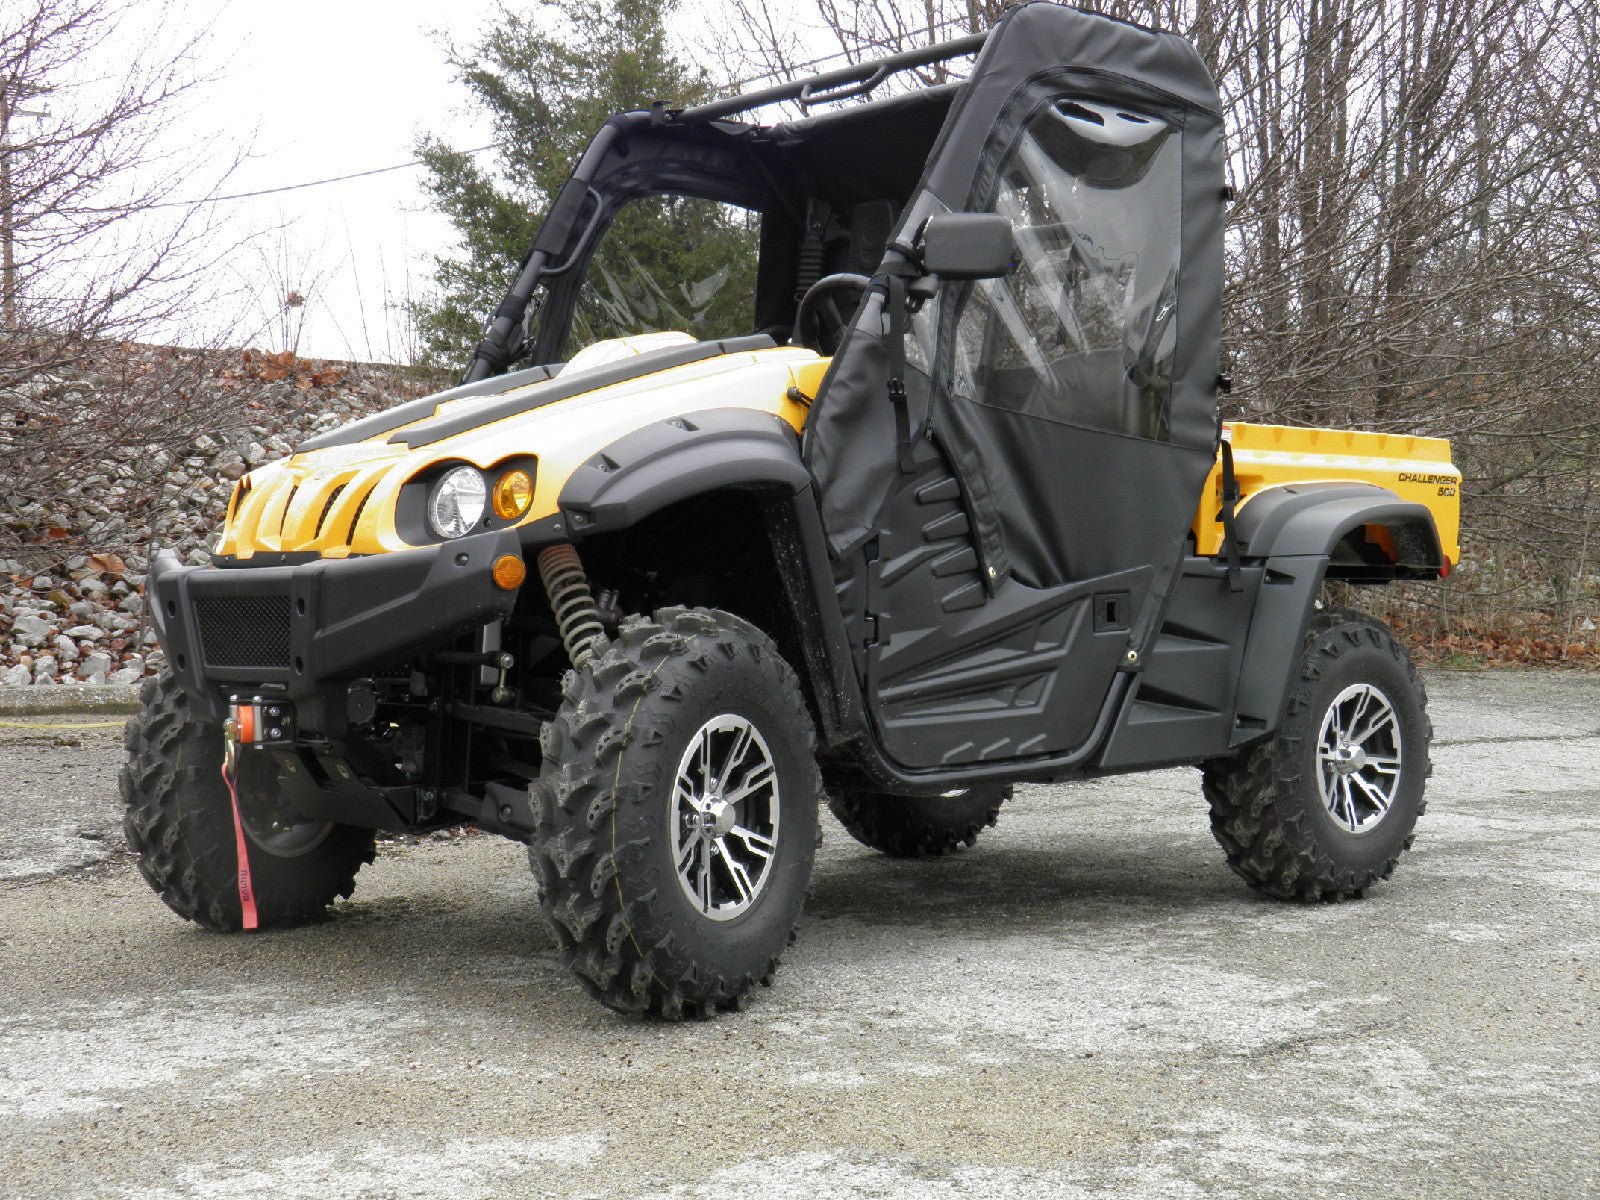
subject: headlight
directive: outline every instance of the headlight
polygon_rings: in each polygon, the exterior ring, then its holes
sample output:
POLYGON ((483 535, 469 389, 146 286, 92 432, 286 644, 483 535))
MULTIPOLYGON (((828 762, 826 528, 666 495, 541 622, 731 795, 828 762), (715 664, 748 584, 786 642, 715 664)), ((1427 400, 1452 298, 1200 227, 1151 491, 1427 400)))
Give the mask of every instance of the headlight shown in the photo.
POLYGON ((498 518, 509 521, 517 520, 527 512, 533 496, 533 480, 528 472, 520 469, 513 469, 505 473, 496 481, 492 493, 492 508, 498 518))
POLYGON ((455 468, 446 473, 434 488, 428 507, 428 519, 433 532, 441 538, 450 539, 461 537, 479 524, 486 505, 487 488, 481 473, 474 468, 464 466, 455 468))

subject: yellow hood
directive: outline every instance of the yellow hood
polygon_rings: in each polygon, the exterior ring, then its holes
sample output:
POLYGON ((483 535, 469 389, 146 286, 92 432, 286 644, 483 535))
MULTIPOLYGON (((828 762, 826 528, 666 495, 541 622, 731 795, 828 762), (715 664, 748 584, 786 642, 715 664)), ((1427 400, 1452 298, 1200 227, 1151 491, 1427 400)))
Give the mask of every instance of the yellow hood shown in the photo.
POLYGON ((442 392, 438 405, 419 405, 417 418, 403 426, 387 428, 362 441, 300 452, 249 473, 236 488, 215 552, 245 560, 258 553, 313 552, 327 558, 411 549, 396 529, 395 508, 403 484, 443 462, 466 462, 488 471, 509 458, 536 457, 534 501, 518 525, 553 515, 561 489, 578 466, 627 433, 657 422, 709 408, 740 407, 777 414, 799 432, 807 409, 787 396, 792 387, 812 397, 829 361, 803 348, 778 348, 725 353, 538 405, 539 394, 559 388, 566 394, 586 376, 636 356, 695 342, 685 333, 662 333, 602 342, 581 351, 555 379, 457 399, 442 392), (500 404, 510 398, 529 400, 534 406, 413 449, 393 438, 426 422, 500 404))

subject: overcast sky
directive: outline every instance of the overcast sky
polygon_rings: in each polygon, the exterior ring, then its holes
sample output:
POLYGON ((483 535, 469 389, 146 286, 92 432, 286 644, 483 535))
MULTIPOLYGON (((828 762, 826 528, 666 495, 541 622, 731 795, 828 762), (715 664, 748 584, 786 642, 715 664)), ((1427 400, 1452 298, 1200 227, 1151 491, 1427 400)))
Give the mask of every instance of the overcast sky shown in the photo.
MULTIPOLYGON (((225 73, 193 120, 199 135, 209 126, 253 145, 253 157, 228 181, 227 193, 249 192, 408 162, 419 131, 431 131, 459 148, 488 142, 486 130, 466 113, 436 33, 468 42, 496 10, 492 0, 277 0, 271 5, 235 0, 216 7, 208 54, 225 73)), ((255 323, 267 320, 279 300, 266 292, 275 283, 310 292, 299 351, 320 356, 388 358, 400 350, 385 311, 385 294, 395 298, 424 283, 427 255, 450 243, 448 225, 424 208, 418 168, 231 203, 227 207, 236 230, 284 229, 260 240, 244 266, 263 294, 255 323)), ((269 323, 258 342, 277 348, 284 330, 269 323)))
MULTIPOLYGON (((226 71, 193 121, 197 138, 223 129, 225 140, 250 139, 254 154, 224 188, 229 194, 272 188, 409 162, 418 132, 432 132, 460 149, 489 142, 487 126, 466 109, 464 92, 445 62, 441 37, 468 46, 499 10, 495 0, 278 0, 270 5, 248 0, 191 0, 195 14, 213 15, 207 66, 226 71)), ((283 348, 279 288, 292 288, 308 294, 297 349, 310 356, 392 359, 406 355, 391 306, 411 289, 425 288, 430 255, 450 245, 451 231, 443 218, 427 211, 419 167, 227 204, 234 230, 284 229, 266 237, 245 258, 260 304, 252 319, 258 346, 283 348)), ((700 40, 716 0, 686 0, 674 25, 681 43, 700 40)), ((794 0, 799 12, 815 20, 813 6, 794 0)), ((498 296, 483 299, 486 314, 498 296)))
MULTIPOLYGON (((239 330, 229 338, 271 350, 293 348, 305 356, 405 361, 412 352, 399 311, 407 297, 427 290, 432 258, 454 242, 449 222, 428 210, 421 167, 412 165, 418 135, 428 133, 459 149, 484 146, 492 133, 445 61, 446 42, 470 48, 503 7, 537 10, 536 0, 137 0, 127 0, 127 17, 117 35, 97 51, 110 59, 77 82, 85 93, 121 78, 124 63, 147 47, 159 63, 167 45, 181 45, 195 28, 207 35, 194 71, 208 77, 201 102, 167 122, 168 154, 179 160, 196 148, 213 156, 213 169, 248 149, 245 159, 218 190, 225 196, 269 192, 221 202, 207 211, 221 215, 228 239, 249 239, 221 273, 220 288, 235 292, 227 306, 205 302, 193 328, 153 330, 149 337, 184 344, 211 344, 216 325, 239 330), (285 309, 283 301, 291 291, 305 298, 303 307, 285 309)), ((727 19, 725 0, 680 0, 671 28, 678 53, 721 74, 727 19)), ((799 55, 830 57, 819 66, 838 66, 837 44, 821 25, 815 0, 776 0, 799 55)), ((217 172, 202 165, 168 199, 213 195, 217 172)), ((481 300, 486 315, 500 299, 494 294, 481 300)))

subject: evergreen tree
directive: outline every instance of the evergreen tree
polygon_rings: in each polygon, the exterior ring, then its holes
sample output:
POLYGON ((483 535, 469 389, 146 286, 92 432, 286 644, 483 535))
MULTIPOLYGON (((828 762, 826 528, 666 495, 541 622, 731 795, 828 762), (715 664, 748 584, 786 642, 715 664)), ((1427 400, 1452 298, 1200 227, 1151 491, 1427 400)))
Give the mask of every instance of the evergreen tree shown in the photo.
MULTIPOLYGON (((657 98, 683 106, 709 98, 713 85, 704 71, 677 59, 667 46, 666 21, 677 0, 542 0, 520 11, 507 8, 469 52, 451 48, 450 59, 475 102, 492 120, 497 146, 492 163, 453 151, 434 138, 424 138, 419 147, 433 204, 449 218, 461 238, 457 250, 434 259, 434 294, 413 307, 422 343, 430 362, 452 366, 465 364, 491 312, 532 242, 545 212, 593 134, 615 112, 648 107, 657 98)), ((571 350, 603 337, 670 328, 724 334, 748 331, 749 296, 753 290, 756 228, 752 217, 701 201, 664 197, 633 202, 619 215, 593 264, 575 319, 571 350)))

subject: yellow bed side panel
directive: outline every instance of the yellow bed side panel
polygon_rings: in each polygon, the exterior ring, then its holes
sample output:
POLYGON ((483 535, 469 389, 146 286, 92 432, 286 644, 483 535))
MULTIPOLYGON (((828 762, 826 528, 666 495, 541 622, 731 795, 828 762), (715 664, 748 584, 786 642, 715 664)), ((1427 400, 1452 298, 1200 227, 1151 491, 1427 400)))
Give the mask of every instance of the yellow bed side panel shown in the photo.
MULTIPOLYGON (((1460 560, 1460 471, 1451 463, 1450 444, 1444 439, 1354 431, 1235 423, 1224 426, 1224 435, 1232 444, 1236 478, 1241 492, 1240 512, 1246 508, 1251 498, 1267 489, 1290 484, 1320 482, 1366 482, 1389 489, 1405 500, 1423 504, 1433 513, 1443 552, 1453 564, 1460 560)), ((1220 452, 1204 487, 1192 527, 1199 555, 1215 555, 1221 551, 1223 530, 1219 517, 1222 500, 1220 452)))

